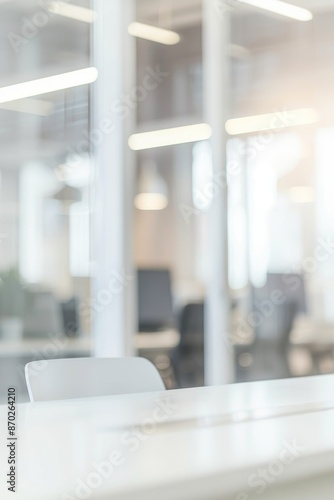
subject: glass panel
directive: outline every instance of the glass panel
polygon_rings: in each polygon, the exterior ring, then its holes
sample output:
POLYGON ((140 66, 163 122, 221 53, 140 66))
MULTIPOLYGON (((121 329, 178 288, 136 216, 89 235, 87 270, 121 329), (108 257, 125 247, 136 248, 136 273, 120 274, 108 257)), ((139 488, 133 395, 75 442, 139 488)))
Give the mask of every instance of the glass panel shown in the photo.
MULTIPOLYGON (((231 331, 222 333, 226 338, 227 347, 234 350, 235 380, 239 381, 300 375, 333 371, 334 328, 332 306, 333 266, 332 251, 333 177, 331 165, 333 137, 331 101, 332 34, 330 27, 334 12, 331 3, 310 1, 303 3, 305 19, 294 19, 240 2, 215 1, 216 13, 222 23, 230 17, 231 27, 227 61, 217 60, 217 65, 226 64, 230 72, 230 86, 224 89, 230 108, 226 129, 228 133, 225 179, 213 179, 209 160, 205 160, 206 142, 145 150, 137 155, 139 177, 148 158, 154 161, 168 193, 168 206, 159 212, 136 211, 136 264, 140 267, 162 267, 172 272, 175 323, 179 328, 181 343, 170 355, 177 385, 197 385, 203 378, 203 341, 199 350, 194 324, 186 342, 191 354, 187 355, 182 343, 182 328, 180 322, 189 304, 208 302, 208 261, 212 252, 208 246, 211 206, 216 196, 222 196, 224 181, 228 187, 228 274, 231 304, 230 313, 231 331)), ((137 38, 137 80, 141 83, 148 67, 160 67, 168 75, 160 85, 138 104, 138 129, 155 130, 203 121, 206 114, 203 86, 205 55, 202 49, 204 24, 201 2, 157 2, 137 0, 137 21, 168 29, 180 35, 182 41, 170 46, 137 38)), ((225 112, 217 101, 217 115, 225 112)))
MULTIPOLYGON (((96 16, 88 0, 66 3, 10 0, 0 3, 2 33, 0 107, 1 174, 0 179, 0 353, 3 385, 16 380, 24 401, 26 397, 22 368, 26 361, 41 358, 89 355, 93 315, 104 329, 103 288, 91 296, 101 263, 92 261, 92 250, 105 235, 117 235, 130 243, 128 251, 137 274, 137 327, 133 332, 134 352, 153 360, 160 369, 168 388, 204 384, 204 371, 213 360, 209 356, 204 364, 205 340, 215 337, 222 364, 233 357, 234 381, 254 380, 334 371, 333 261, 332 192, 333 113, 331 108, 334 10, 330 2, 306 0, 302 19, 239 2, 223 0, 211 3, 215 9, 210 21, 204 16, 206 3, 199 0, 135 0, 136 22, 119 30, 122 43, 135 42, 137 60, 126 60, 111 92, 119 95, 104 118, 116 125, 120 146, 108 125, 104 144, 115 145, 115 178, 119 184, 117 216, 94 225, 94 202, 103 210, 106 200, 94 198, 95 170, 94 152, 101 153, 100 132, 90 130, 91 111, 97 111, 90 99, 90 85, 98 77, 91 61, 91 37, 96 16), (229 39, 221 38, 217 52, 207 50, 208 35, 218 24, 229 39), (216 336, 213 318, 220 320, 221 335, 216 336), (124 171, 118 173, 116 163, 124 157, 124 171), (128 171, 133 157, 137 167, 128 171), (129 130, 135 114, 135 130, 129 130), (215 78, 225 74, 226 82, 215 78)), ((131 290, 122 286, 120 305, 113 302, 120 327, 119 341, 135 314, 128 303, 131 290)), ((115 51, 111 64, 121 67, 122 53, 115 51)), ((109 273, 123 274, 116 266, 109 273)), ((109 88, 102 78, 101 88, 109 88)))
POLYGON ((27 361, 60 357, 90 355, 90 317, 81 314, 82 306, 89 300, 91 279, 91 257, 90 253, 92 164, 90 157, 89 128, 89 96, 88 73, 80 73, 77 84, 73 72, 90 68, 90 33, 92 24, 85 19, 78 18, 79 13, 89 13, 90 3, 84 0, 75 3, 84 10, 62 10, 57 2, 47 2, 11 0, 0 4, 1 48, 0 130, 1 152, 0 215, 1 248, 0 271, 0 350, 1 366, 0 400, 9 384, 17 387, 19 402, 27 401, 23 369, 27 361), (50 80, 39 79, 54 77, 50 80))

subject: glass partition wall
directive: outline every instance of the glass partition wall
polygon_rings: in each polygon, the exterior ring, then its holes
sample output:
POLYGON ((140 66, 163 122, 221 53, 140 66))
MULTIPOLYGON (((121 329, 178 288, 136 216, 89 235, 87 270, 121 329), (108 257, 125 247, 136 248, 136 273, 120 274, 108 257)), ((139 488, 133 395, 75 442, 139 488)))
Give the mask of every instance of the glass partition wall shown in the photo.
POLYGON ((41 360, 41 370, 45 359, 90 354, 90 323, 89 308, 91 277, 91 228, 93 165, 90 149, 89 129, 90 113, 90 85, 96 78, 90 59, 90 34, 92 23, 89 1, 76 2, 73 8, 65 2, 12 1, 0 3, 1 47, 0 134, 1 148, 0 222, 1 243, 0 254, 0 365, 1 395, 10 383, 18 388, 20 402, 27 399, 23 371, 24 363, 33 360, 41 360))
POLYGON ((137 83, 142 82, 148 67, 159 67, 164 75, 159 86, 138 103, 138 131, 156 131, 156 135, 147 139, 162 139, 164 130, 169 129, 169 136, 161 148, 153 140, 146 142, 137 154, 138 191, 143 195, 142 182, 145 172, 156 179, 156 193, 160 196, 154 207, 143 204, 143 197, 137 199, 135 217, 135 258, 138 267, 166 269, 171 273, 175 323, 181 339, 170 355, 176 385, 186 386, 203 384, 212 364, 216 365, 218 376, 212 383, 227 382, 218 373, 221 366, 233 359, 233 381, 244 381, 333 372, 334 325, 332 315, 333 256, 332 247, 332 176, 331 172, 333 120, 331 97, 333 38, 330 28, 334 14, 331 2, 300 1, 282 2, 278 11, 255 7, 246 1, 192 2, 157 2, 137 0, 137 22, 144 26, 137 40, 137 83), (227 39, 218 34, 214 48, 208 52, 207 31, 214 30, 218 19, 227 39), (182 125, 210 125, 212 135, 207 139, 205 129, 193 130, 184 145, 182 125), (167 30, 171 38, 152 41, 146 24, 167 30), (226 81, 215 90, 214 81, 222 76, 210 61, 214 57, 216 67, 224 66, 226 81), (227 316, 214 334, 213 317, 220 321, 219 309, 227 307, 227 316), (219 158, 219 148, 213 144, 217 133, 226 152, 226 160, 219 158), (222 237, 227 247, 227 283, 219 261, 226 258, 222 237), (219 225, 213 214, 219 202, 222 212, 219 225), (208 113, 211 102, 208 87, 212 88, 215 112, 208 113), (215 224, 216 238, 212 236, 212 220, 215 224), (210 3, 214 13, 207 16, 210 3), (219 199, 226 196, 226 207, 219 199), (178 141, 172 136, 176 128, 178 141), (210 354, 205 357, 205 345, 210 354), (227 231, 223 236, 226 219, 227 231))
POLYGON ((44 361, 50 358, 81 356, 119 356, 137 354, 151 359, 158 367, 168 388, 326 373, 333 372, 334 326, 332 307, 333 285, 332 163, 334 119, 331 105, 334 7, 328 0, 295 0, 281 3, 275 12, 255 6, 245 0, 113 0, 46 2, 10 0, 0 3, 1 46, 0 131, 1 148, 0 207, 0 379, 5 388, 10 382, 20 389, 22 401, 27 399, 22 366, 31 359, 44 361))

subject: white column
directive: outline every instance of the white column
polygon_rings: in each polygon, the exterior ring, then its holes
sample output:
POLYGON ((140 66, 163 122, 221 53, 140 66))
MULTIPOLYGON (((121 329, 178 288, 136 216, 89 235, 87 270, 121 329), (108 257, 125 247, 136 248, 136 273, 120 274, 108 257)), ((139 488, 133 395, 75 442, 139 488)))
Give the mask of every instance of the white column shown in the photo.
MULTIPOLYGON (((228 340, 230 308, 228 281, 227 254, 227 190, 222 188, 214 199, 209 215, 209 233, 208 252, 209 270, 207 294, 205 349, 205 384, 210 385, 226 384, 233 381, 233 363, 232 350, 228 340)), ((227 49, 230 42, 230 18, 228 10, 224 11, 217 9, 218 2, 214 0, 204 0, 203 5, 203 36, 204 112, 205 120, 210 124, 213 130, 211 141, 214 175, 226 170, 226 140, 225 123, 228 118, 230 80, 229 75, 229 61, 227 49)))
POLYGON ((93 64, 97 66, 99 73, 98 79, 94 86, 92 108, 93 113, 91 138, 96 164, 95 220, 94 257, 96 265, 92 297, 94 348, 94 355, 102 357, 115 357, 133 354, 134 335, 136 330, 135 297, 135 276, 132 251, 133 224, 134 158, 127 145, 128 138, 134 129, 136 103, 132 100, 125 99, 135 87, 135 39, 128 34, 127 25, 134 20, 134 2, 130 0, 95 0, 95 6, 98 16, 94 28, 94 57, 93 64))

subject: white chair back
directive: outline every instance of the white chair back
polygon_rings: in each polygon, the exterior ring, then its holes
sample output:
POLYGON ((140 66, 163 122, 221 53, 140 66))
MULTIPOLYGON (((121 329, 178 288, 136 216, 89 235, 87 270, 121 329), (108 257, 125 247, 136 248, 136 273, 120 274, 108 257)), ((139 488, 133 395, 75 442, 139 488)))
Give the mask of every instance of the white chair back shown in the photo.
POLYGON ((144 358, 130 357, 128 358, 82 358, 47 360, 30 362, 25 367, 25 373, 29 396, 31 402, 97 397, 123 394, 162 391, 166 389, 158 371, 152 363, 144 358))

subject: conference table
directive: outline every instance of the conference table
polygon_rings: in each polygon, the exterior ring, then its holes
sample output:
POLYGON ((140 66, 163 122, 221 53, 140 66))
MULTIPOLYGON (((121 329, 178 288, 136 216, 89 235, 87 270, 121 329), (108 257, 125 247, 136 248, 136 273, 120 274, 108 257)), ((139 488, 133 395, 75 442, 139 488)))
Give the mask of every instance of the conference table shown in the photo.
POLYGON ((249 500, 261 497, 267 500, 309 500, 333 498, 334 484, 334 374, 314 377, 289 379, 149 393, 17 405, 16 440, 16 495, 7 490, 5 475, 8 469, 7 426, 7 405, 0 406, 0 498, 23 500, 71 500, 78 499, 123 500, 249 500))

